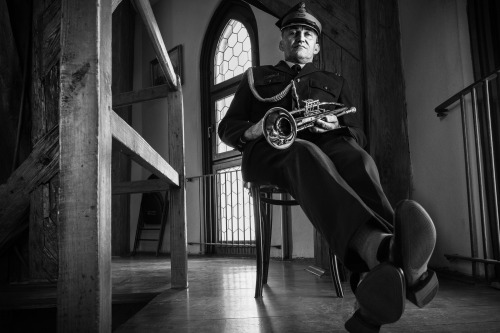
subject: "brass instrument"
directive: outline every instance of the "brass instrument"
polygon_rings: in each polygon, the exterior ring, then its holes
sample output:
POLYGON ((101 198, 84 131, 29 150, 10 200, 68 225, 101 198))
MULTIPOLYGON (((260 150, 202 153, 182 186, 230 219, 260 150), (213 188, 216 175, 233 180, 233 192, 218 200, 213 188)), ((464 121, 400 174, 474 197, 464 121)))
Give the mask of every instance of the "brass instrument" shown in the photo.
POLYGON ((320 102, 317 100, 305 100, 305 107, 301 109, 290 111, 280 107, 275 107, 268 110, 265 115, 262 123, 264 136, 269 144, 275 148, 280 149, 286 149, 295 141, 298 131, 314 126, 315 121, 329 115, 334 115, 338 117, 342 116, 346 114, 356 112, 356 107, 348 107, 342 104, 333 102, 320 102), (319 107, 323 105, 333 105, 340 108, 332 110, 326 110, 319 107))

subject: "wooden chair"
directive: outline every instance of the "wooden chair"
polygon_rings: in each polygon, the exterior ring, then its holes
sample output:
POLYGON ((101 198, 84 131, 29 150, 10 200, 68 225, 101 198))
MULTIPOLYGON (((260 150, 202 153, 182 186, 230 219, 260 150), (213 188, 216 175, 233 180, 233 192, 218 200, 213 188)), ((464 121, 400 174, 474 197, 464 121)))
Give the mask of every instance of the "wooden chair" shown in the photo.
MULTIPOLYGON (((255 294, 255 298, 262 297, 262 291, 263 285, 267 283, 269 265, 272 227, 272 214, 271 205, 290 206, 299 204, 294 200, 280 200, 271 198, 273 193, 284 194, 288 192, 274 185, 264 185, 250 182, 246 182, 245 186, 250 192, 253 199, 254 206, 255 234, 257 261, 257 272, 255 294)), ((336 255, 330 250, 329 252, 330 258, 330 268, 333 283, 338 297, 343 298, 344 295, 339 275, 336 255)))

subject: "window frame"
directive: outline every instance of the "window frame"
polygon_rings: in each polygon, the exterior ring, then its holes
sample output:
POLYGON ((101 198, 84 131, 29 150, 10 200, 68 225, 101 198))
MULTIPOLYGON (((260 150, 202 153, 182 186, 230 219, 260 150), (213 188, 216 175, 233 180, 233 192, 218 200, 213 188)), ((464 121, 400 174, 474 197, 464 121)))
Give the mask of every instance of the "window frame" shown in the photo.
POLYGON ((202 123, 203 133, 202 137, 203 157, 203 173, 208 174, 213 172, 213 166, 218 163, 233 159, 241 159, 241 152, 235 150, 218 154, 216 152, 216 140, 217 133, 215 119, 215 101, 220 98, 227 96, 235 92, 244 74, 241 74, 215 85, 214 70, 214 60, 220 36, 230 19, 240 21, 245 27, 249 34, 251 45, 252 66, 259 66, 259 55, 257 23, 253 11, 249 5, 240 0, 226 0, 221 2, 214 14, 211 20, 204 39, 204 44, 202 50, 200 67, 202 95, 202 123))

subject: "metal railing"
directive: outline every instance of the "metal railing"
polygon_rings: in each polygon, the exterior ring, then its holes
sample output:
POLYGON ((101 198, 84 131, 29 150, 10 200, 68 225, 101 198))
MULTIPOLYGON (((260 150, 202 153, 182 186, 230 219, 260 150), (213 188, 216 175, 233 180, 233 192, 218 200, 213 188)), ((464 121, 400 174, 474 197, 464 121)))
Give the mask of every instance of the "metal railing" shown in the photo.
POLYGON ((189 245, 198 244, 206 247, 204 253, 219 253, 250 254, 254 252, 255 244, 255 238, 253 208, 253 201, 248 190, 245 189, 239 166, 220 170, 213 174, 204 175, 186 178, 188 182, 197 183, 198 187, 199 199, 202 204, 203 226, 203 231, 204 239, 201 243, 190 242, 189 245))
POLYGON ((497 155, 500 148, 498 133, 500 118, 499 98, 500 94, 500 68, 492 73, 462 90, 435 108, 438 117, 445 117, 458 102, 460 106, 465 160, 469 224, 471 248, 471 256, 466 256, 454 254, 444 254, 450 260, 464 260, 472 262, 472 271, 474 278, 478 276, 477 267, 479 263, 484 264, 485 276, 489 278, 488 265, 500 265, 499 256, 500 239, 498 182, 497 155), (473 182, 477 179, 480 225, 477 225, 474 202, 474 195, 473 182), (483 258, 479 257, 477 228, 481 231, 482 254, 483 258), (469 140, 471 134, 469 126, 472 121, 474 142, 473 147, 469 140), (477 178, 474 179, 473 166, 477 168, 477 178))

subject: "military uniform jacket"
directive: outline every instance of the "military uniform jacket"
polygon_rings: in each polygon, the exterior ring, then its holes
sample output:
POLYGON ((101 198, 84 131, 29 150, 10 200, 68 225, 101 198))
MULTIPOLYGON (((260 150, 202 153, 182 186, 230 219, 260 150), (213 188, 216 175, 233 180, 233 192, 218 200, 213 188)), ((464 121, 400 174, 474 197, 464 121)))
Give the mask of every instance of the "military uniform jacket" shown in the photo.
MULTIPOLYGON (((261 66, 253 68, 254 86, 259 96, 265 99, 280 94, 293 79, 300 102, 307 99, 318 100, 322 102, 337 102, 349 106, 353 106, 350 92, 346 80, 340 76, 330 72, 319 70, 311 63, 306 64, 297 76, 285 61, 281 61, 275 66, 261 66)), ((256 140, 244 143, 240 140, 246 130, 261 119, 271 107, 282 107, 290 112, 294 107, 294 100, 292 96, 292 88, 281 100, 270 102, 262 102, 255 97, 249 86, 248 71, 245 73, 227 113, 219 124, 218 131, 219 136, 224 143, 241 151, 249 149, 256 140)), ((326 133, 331 134, 353 136, 361 147, 366 146, 366 138, 356 117, 351 114, 339 117, 339 123, 343 127, 326 133)), ((315 136, 324 134, 311 133, 308 129, 298 132, 298 137, 307 140, 313 140, 315 136)), ((301 102, 300 108, 305 105, 301 102)))

